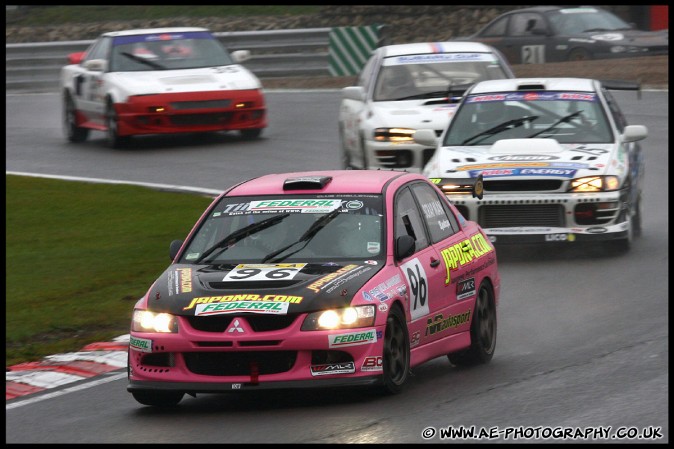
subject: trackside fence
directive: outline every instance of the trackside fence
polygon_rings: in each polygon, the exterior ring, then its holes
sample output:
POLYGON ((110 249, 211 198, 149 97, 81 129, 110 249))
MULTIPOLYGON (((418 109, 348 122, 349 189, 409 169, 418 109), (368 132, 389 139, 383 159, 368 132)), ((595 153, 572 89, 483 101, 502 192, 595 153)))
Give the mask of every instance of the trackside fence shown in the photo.
MULTIPOLYGON (((251 59, 244 64, 259 77, 264 78, 303 76, 331 76, 354 75, 360 70, 370 52, 377 46, 380 26, 373 27, 353 27, 235 32, 219 32, 213 33, 230 52, 237 50, 246 49, 251 51, 251 59)), ((58 90, 61 67, 66 66, 68 54, 86 50, 93 40, 6 44, 6 91, 37 90, 43 91, 58 90)))

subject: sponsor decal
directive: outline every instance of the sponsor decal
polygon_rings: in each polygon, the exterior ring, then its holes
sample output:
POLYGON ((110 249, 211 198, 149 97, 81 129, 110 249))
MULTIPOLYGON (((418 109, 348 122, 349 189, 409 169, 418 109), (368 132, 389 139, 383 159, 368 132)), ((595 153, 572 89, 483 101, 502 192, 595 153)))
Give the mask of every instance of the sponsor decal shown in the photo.
POLYGON ((542 161, 550 161, 554 159, 560 159, 556 156, 550 156, 546 154, 504 154, 506 155, 489 157, 487 159, 491 161, 499 161, 506 162, 519 161, 523 162, 542 161))
POLYGON ((277 264, 239 264, 226 275, 222 280, 226 282, 246 280, 247 281, 257 281, 286 280, 293 279, 307 263, 279 263, 277 264))
POLYGON ((377 335, 374 328, 369 330, 354 332, 343 334, 329 335, 328 338, 330 348, 352 346, 366 344, 371 344, 377 342, 377 335))
POLYGON ((352 200, 347 202, 346 201, 345 207, 346 209, 353 210, 361 209, 364 205, 363 201, 357 200, 352 200))
POLYGON ((461 300, 475 295, 476 293, 475 278, 471 278, 457 282, 456 292, 456 296, 457 300, 461 300))
POLYGON ((367 249, 368 253, 373 254, 377 254, 380 250, 380 243, 378 242, 367 242, 367 249))
POLYGON ((535 167, 547 167, 551 165, 546 162, 515 162, 513 163, 491 163, 475 164, 460 166, 456 168, 457 171, 480 170, 494 169, 503 168, 512 168, 535 167))
POLYGON ((438 314, 431 318, 427 319, 426 333, 424 334, 427 336, 435 334, 451 328, 455 328, 461 325, 469 322, 471 312, 469 310, 461 314, 455 315, 450 315, 445 318, 442 314, 438 314))
POLYGON ((409 55, 400 56, 395 58, 387 58, 383 61, 385 66, 393 65, 414 64, 422 64, 437 63, 461 61, 494 61, 494 56, 486 53, 433 53, 431 54, 409 55))
POLYGON ((189 305, 183 308, 183 310, 188 310, 193 308, 198 305, 217 303, 226 303, 243 301, 266 302, 292 303, 297 304, 301 303, 304 297, 300 296, 293 296, 269 294, 265 295, 253 294, 236 294, 232 295, 199 297, 193 298, 189 305))
POLYGON ((239 383, 235 383, 231 385, 231 388, 234 390, 240 390, 242 386, 243 385, 239 383))
POLYGON ((365 291, 362 292, 363 299, 370 302, 374 300, 374 299, 370 293, 365 291))
POLYGON ((335 279, 359 267, 359 266, 354 264, 350 264, 343 267, 330 274, 324 276, 308 286, 307 288, 317 293, 319 292, 321 288, 335 279))
POLYGON ((594 102, 598 101, 597 94, 593 93, 567 92, 511 92, 500 94, 488 94, 484 95, 480 94, 467 97, 464 103, 475 103, 499 101, 557 101, 561 100, 574 101, 583 101, 594 102))
POLYGON ((417 257, 400 266, 401 271, 405 277, 410 289, 410 314, 413 321, 429 314, 428 295, 428 279, 423 266, 417 257))
POLYGON ((555 234, 549 234, 545 235, 545 241, 548 242, 555 242, 566 241, 571 242, 575 241, 575 235, 573 234, 557 233, 555 234))
POLYGON ((416 331, 411 335, 410 344, 410 348, 416 347, 420 342, 420 331, 416 331))
POLYGON ((289 306, 287 303, 256 301, 237 301, 239 302, 201 304, 197 305, 195 311, 195 316, 202 316, 223 314, 245 312, 250 312, 264 314, 286 314, 289 306))
POLYGON ((325 285, 332 285, 326 289, 326 293, 331 293, 340 286, 354 278, 359 276, 363 273, 371 270, 373 268, 369 266, 367 267, 359 267, 359 270, 349 273, 346 275, 332 281, 325 285))
POLYGON ((364 359, 361 367, 361 371, 383 371, 383 356, 369 356, 364 359))
POLYGON ((451 272, 458 269, 461 266, 465 265, 474 261, 493 251, 494 247, 486 240, 482 234, 478 232, 469 238, 455 244, 448 248, 441 250, 441 254, 445 263, 447 274, 445 281, 445 285, 451 285, 451 272))
POLYGON ((183 268, 179 268, 168 272, 167 277, 168 283, 167 287, 169 296, 174 295, 172 294, 188 293, 192 292, 192 269, 187 267, 183 268))
POLYGON ((441 204, 438 200, 435 200, 421 205, 424 214, 427 219, 431 219, 437 216, 445 216, 445 212, 441 204))
POLYGON ((381 312, 386 312, 388 309, 388 305, 385 303, 380 303, 378 306, 378 310, 381 312))
POLYGON ((355 362, 343 362, 341 363, 336 363, 316 365, 312 365, 310 366, 312 376, 316 376, 336 374, 350 374, 355 373, 355 362))
POLYGON ((130 336, 129 341, 129 345, 131 349, 142 352, 148 353, 152 353, 152 340, 130 336))
POLYGON ((285 210, 290 209, 306 213, 327 213, 341 207, 342 199, 282 199, 284 200, 276 200, 250 201, 249 210, 253 211, 285 210))
POLYGON ((378 264, 377 261, 373 260, 368 260, 364 261, 365 264, 372 265, 376 265, 378 264))
POLYGON ((606 233, 608 230, 606 228, 602 227, 594 227, 592 228, 588 228, 587 231, 588 233, 595 234, 606 233))

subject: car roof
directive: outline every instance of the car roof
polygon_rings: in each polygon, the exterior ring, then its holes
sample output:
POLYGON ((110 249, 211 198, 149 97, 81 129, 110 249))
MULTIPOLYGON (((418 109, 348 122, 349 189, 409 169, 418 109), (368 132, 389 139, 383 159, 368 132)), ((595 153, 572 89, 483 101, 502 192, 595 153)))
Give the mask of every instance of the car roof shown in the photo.
POLYGON ((103 37, 108 37, 127 36, 132 35, 153 34, 170 33, 193 32, 197 32, 210 31, 206 28, 196 27, 165 27, 161 28, 133 29, 126 30, 106 32, 101 35, 103 37))
POLYGON ((415 179, 427 180, 423 176, 413 173, 391 170, 325 170, 321 171, 311 171, 271 174, 264 175, 244 182, 234 187, 226 193, 226 196, 261 195, 290 195, 318 193, 322 194, 331 193, 350 193, 381 194, 385 186, 392 180, 399 178, 403 181, 415 179), (325 178, 330 176, 330 181, 325 184, 323 188, 319 188, 316 184, 313 188, 302 188, 301 184, 289 190, 284 189, 284 183, 289 180, 325 178))
POLYGON ((495 53, 493 48, 485 44, 478 42, 456 41, 446 41, 444 42, 425 42, 419 43, 397 44, 385 46, 380 49, 384 57, 388 57, 405 55, 409 55, 460 52, 478 52, 495 53))
POLYGON ((558 77, 560 78, 520 78, 491 80, 487 80, 476 83, 468 94, 475 94, 493 92, 499 92, 523 90, 537 90, 562 91, 571 91, 594 92, 598 90, 598 81, 592 79, 582 78, 558 77))

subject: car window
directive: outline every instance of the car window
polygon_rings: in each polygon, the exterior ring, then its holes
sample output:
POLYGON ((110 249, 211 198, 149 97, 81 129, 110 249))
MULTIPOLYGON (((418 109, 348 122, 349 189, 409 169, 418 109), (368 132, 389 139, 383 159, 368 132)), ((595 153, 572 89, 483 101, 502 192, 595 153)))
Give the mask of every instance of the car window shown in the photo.
POLYGON ((529 36, 533 35, 533 29, 544 29, 545 26, 542 15, 535 13, 520 13, 511 15, 509 31, 508 32, 509 36, 519 37, 524 36, 529 36))
POLYGON ((467 96, 457 110, 451 122, 443 144, 447 146, 480 145, 490 145, 500 139, 531 138, 553 138, 560 143, 613 143, 613 136, 598 94, 591 92, 556 92, 548 91, 544 93, 534 92, 500 92, 496 94, 475 94, 467 96))
POLYGON ((423 214, 422 216, 428 228, 432 243, 437 243, 447 238, 455 233, 458 229, 455 221, 451 222, 446 210, 443 206, 443 202, 437 192, 430 185, 423 183, 418 183, 410 186, 419 203, 423 214))
POLYGON ((376 54, 373 54, 366 63, 361 72, 359 76, 357 81, 357 85, 362 86, 366 92, 369 90, 369 86, 371 82, 378 58, 376 54))
POLYGON ((415 252, 419 251, 429 246, 429 243, 425 228, 417 205, 409 188, 405 187, 397 195, 395 199, 394 214, 395 214, 394 233, 396 239, 401 236, 406 235, 412 236, 415 240, 415 252))
POLYGON ((481 35, 483 37, 501 37, 505 35, 507 29, 507 25, 510 17, 509 15, 499 19, 498 19, 493 23, 487 26, 483 31, 481 35))
POLYGON ((108 52, 110 48, 111 40, 110 38, 105 37, 96 41, 95 43, 87 53, 85 57, 82 62, 90 60, 99 59, 108 59, 108 52))
POLYGON ((490 79, 504 79, 509 77, 501 60, 494 53, 462 52, 407 55, 385 58, 378 73, 373 96, 374 101, 389 101, 439 97, 446 95, 448 90, 451 86, 475 83, 479 81, 490 79))
POLYGON ((177 33, 148 34, 144 35, 120 36, 114 38, 110 64, 110 71, 145 71, 175 69, 187 69, 205 67, 223 66, 233 64, 233 60, 217 39, 207 32, 183 32, 177 33))
POLYGON ((606 89, 602 87, 602 91, 609 107, 610 112, 618 129, 622 133, 625 127, 629 124, 626 119, 612 94, 606 89))
POLYGON ((553 27, 557 32, 568 35, 579 34, 586 32, 597 32, 614 31, 631 29, 630 25, 615 15, 607 11, 589 7, 581 8, 568 8, 547 12, 546 14, 553 27))
POLYGON ((181 257, 181 263, 232 263, 240 261, 259 263, 289 261, 335 260, 349 258, 369 259, 383 257, 385 252, 383 233, 385 228, 382 197, 377 195, 298 195, 291 198, 270 196, 256 197, 225 197, 214 207, 188 244, 181 257))

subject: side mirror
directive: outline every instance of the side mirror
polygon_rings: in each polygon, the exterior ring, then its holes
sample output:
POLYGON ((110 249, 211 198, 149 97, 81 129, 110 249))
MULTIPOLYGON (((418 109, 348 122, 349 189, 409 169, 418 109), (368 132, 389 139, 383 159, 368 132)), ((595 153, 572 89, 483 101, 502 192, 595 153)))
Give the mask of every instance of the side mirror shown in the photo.
POLYGON ((638 141, 643 139, 648 136, 648 131, 645 125, 627 125, 624 129, 622 136, 622 141, 626 143, 638 141))
POLYGON ((83 66, 86 70, 93 71, 97 71, 104 72, 107 68, 107 62, 103 59, 94 59, 86 61, 83 65, 83 66))
POLYGON ((76 52, 68 55, 68 60, 69 64, 79 64, 82 60, 83 59, 86 52, 76 52))
POLYGON ((349 86, 342 89, 342 94, 343 98, 352 100, 357 101, 364 102, 366 97, 365 89, 361 86, 349 86))
POLYGON ((395 244, 395 256, 396 260, 401 260, 413 254, 415 247, 415 241, 413 237, 409 235, 404 235, 397 238, 395 244))
POLYGON ((179 251, 183 244, 183 240, 175 240, 171 242, 169 250, 169 254, 172 262, 176 257, 179 251))
POLYGON ((438 145, 438 140, 436 136, 435 131, 430 129, 420 129, 415 132, 413 136, 413 140, 417 143, 424 146, 429 146, 434 148, 438 145))
POLYGON ((251 54, 249 50, 236 50, 231 53, 231 56, 235 63, 242 63, 251 59, 251 54))

